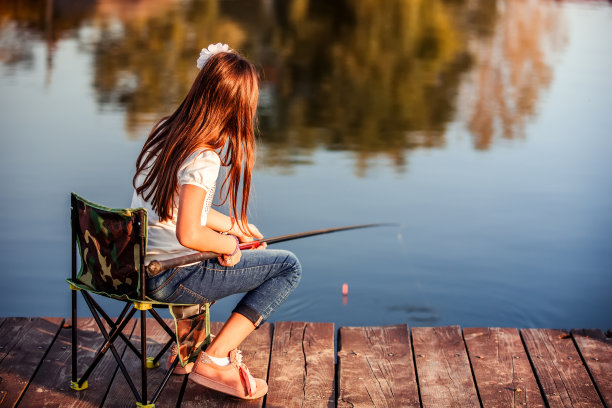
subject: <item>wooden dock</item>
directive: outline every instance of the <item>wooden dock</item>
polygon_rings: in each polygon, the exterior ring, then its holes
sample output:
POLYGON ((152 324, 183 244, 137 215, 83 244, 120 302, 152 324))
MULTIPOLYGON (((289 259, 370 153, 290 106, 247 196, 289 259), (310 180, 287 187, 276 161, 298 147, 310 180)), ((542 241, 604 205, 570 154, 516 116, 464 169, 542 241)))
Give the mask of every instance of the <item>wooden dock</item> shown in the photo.
MULTIPOLYGON (((190 382, 182 393, 183 376, 173 376, 157 402, 156 407, 175 407, 178 401, 182 407, 463 407, 612 407, 612 340, 599 330, 516 329, 512 328, 409 327, 403 324, 381 327, 342 327, 336 332, 332 323, 279 322, 264 325, 247 339, 242 347, 245 360, 254 376, 269 379, 269 393, 263 400, 246 402, 224 396, 190 382)), ((98 407, 135 407, 135 401, 111 354, 107 354, 89 379, 89 389, 82 391, 70 390, 70 322, 62 318, 0 318, 0 407, 98 407)), ((79 319, 79 366, 84 368, 104 339, 91 318, 79 319)), ((147 325, 151 353, 159 349, 168 337, 152 319, 147 325)), ((139 365, 133 355, 125 356, 127 367, 139 379, 139 365)), ((158 385, 163 369, 150 369, 150 389, 158 385)), ((139 342, 139 333, 133 321, 124 331, 125 335, 139 342)), ((213 334, 221 325, 213 322, 213 334)), ((123 354, 125 346, 117 349, 123 354)))

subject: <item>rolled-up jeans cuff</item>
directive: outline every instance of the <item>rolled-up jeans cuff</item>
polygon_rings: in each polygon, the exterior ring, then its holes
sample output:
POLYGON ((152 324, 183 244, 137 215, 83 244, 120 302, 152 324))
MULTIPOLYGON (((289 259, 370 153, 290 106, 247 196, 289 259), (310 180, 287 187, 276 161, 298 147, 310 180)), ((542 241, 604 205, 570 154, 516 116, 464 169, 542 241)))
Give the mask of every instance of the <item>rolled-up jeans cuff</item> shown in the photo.
POLYGON ((248 306, 242 304, 238 304, 233 311, 234 313, 238 313, 244 316, 253 323, 256 328, 260 326, 263 321, 263 317, 256 311, 248 306))

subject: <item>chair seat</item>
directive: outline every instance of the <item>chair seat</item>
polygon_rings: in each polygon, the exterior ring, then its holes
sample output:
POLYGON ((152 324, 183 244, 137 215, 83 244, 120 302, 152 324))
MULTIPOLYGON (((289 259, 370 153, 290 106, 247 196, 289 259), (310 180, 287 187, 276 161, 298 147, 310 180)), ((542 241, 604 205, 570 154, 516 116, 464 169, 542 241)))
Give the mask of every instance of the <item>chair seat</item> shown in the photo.
POLYGON ((145 304, 149 304, 154 307, 163 308, 171 306, 194 306, 200 304, 193 304, 173 303, 161 302, 147 297, 147 300, 135 299, 128 296, 129 295, 121 294, 119 295, 96 290, 90 286, 85 284, 77 279, 74 280, 69 278, 65 281, 79 290, 84 290, 91 293, 117 300, 128 302, 145 304))

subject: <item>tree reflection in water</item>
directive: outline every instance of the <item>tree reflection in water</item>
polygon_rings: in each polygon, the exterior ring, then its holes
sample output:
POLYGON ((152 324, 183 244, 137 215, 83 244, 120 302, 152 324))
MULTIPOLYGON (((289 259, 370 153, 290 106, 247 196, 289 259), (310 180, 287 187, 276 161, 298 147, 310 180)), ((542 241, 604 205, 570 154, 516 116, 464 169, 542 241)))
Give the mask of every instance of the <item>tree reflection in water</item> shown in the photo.
POLYGON ((466 0, 342 0, 330 2, 321 0, 203 1, 156 0, 78 2, 78 9, 71 0, 0 2, 0 63, 8 67, 27 60, 31 32, 47 43, 50 62, 56 41, 67 36, 76 37, 94 57, 92 84, 100 107, 125 110, 127 135, 132 138, 144 138, 155 120, 171 111, 185 95, 196 74, 195 61, 201 48, 212 42, 226 42, 252 60, 263 71, 259 111, 262 145, 261 164, 286 168, 319 148, 355 152, 358 174, 366 172, 371 158, 382 155, 390 158, 400 172, 405 168, 406 153, 416 148, 443 148, 447 126, 459 116, 473 135, 475 149, 491 149, 497 136, 510 139, 522 136, 526 121, 535 113, 539 96, 550 84, 552 76, 551 51, 558 51, 564 45, 562 10, 550 4, 531 0, 516 0, 475 2, 466 0), (86 25, 95 34, 85 38, 78 29, 86 25))
POLYGON ((465 92, 460 100, 460 106, 464 107, 462 114, 465 118, 474 139, 474 144, 477 149, 486 150, 490 148, 495 137, 510 139, 524 136, 526 121, 535 114, 540 93, 551 84, 553 72, 552 62, 554 56, 565 46, 567 29, 561 8, 544 2, 529 0, 500 2, 498 23, 493 26, 492 35, 470 44, 471 54, 475 56, 476 64, 464 84, 465 92))

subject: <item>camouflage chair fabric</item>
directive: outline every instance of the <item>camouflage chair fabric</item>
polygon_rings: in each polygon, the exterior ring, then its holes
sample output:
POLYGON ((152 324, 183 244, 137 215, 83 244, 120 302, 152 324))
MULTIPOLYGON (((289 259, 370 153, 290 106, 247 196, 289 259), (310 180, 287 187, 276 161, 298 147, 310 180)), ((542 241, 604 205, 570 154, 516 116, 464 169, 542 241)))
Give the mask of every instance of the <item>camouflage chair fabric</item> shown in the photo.
POLYGON ((83 290, 115 299, 133 302, 168 306, 175 321, 175 333, 182 365, 195 360, 205 340, 210 340, 208 336, 208 306, 163 303, 147 298, 143 301, 144 284, 141 280, 143 264, 140 256, 146 252, 147 230, 147 210, 143 208, 129 209, 113 209, 90 202, 72 192, 72 201, 78 225, 72 225, 81 260, 81 265, 76 279, 67 279, 69 283, 83 290))

